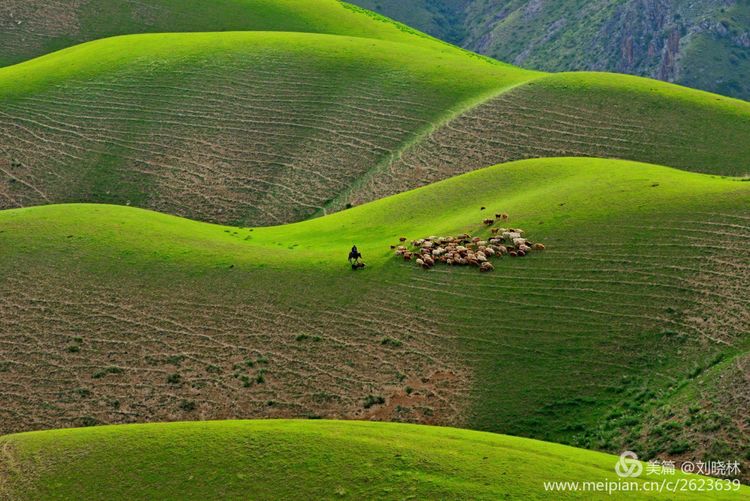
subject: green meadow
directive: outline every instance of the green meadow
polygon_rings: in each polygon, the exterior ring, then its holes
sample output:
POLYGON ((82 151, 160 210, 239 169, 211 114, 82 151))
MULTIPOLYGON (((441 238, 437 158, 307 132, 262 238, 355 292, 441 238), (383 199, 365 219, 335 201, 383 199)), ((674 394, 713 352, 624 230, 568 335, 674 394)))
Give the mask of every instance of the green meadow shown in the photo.
MULTIPOLYGON (((65 4, 10 0, 15 22, 0 36, 0 187, 0 499, 288 499, 549 499, 543 481, 613 481, 617 453, 632 449, 642 460, 750 459, 745 407, 750 346, 750 252, 750 103, 651 80, 607 73, 540 73, 480 57, 363 9, 333 0, 93 1, 65 4), (546 248, 522 258, 496 258, 493 273, 439 264, 428 271, 394 254, 395 246, 433 235, 492 236, 485 219, 505 213, 493 226, 519 229, 546 248), (353 244, 363 253, 366 268, 354 272, 345 258, 353 244)), ((740 499, 740 493, 710 492, 710 499, 740 499)), ((567 491, 554 498, 589 499, 593 496, 567 491)))
MULTIPOLYGON (((355 422, 277 420, 273 421, 232 421, 135 425, 28 433, 0 438, 1 447, 14 453, 14 467, 31 469, 25 474, 37 480, 32 484, 15 483, 15 470, 10 473, 12 495, 49 499, 196 499, 218 498, 288 499, 300 497, 322 499, 521 499, 578 498, 574 494, 545 491, 544 482, 619 482, 613 470, 618 457, 539 441, 471 431, 400 424, 355 422)), ((744 485, 741 492, 718 493, 713 499, 736 499, 748 493, 744 485)), ((672 499, 671 493, 638 493, 639 499, 672 499)), ((589 498, 628 499, 628 494, 588 493, 589 498)), ((655 474, 641 476, 635 481, 641 485, 650 481, 661 482, 663 476, 655 474)), ((678 474, 668 479, 701 481, 701 477, 678 474)), ((689 493, 681 499, 702 499, 689 493)))

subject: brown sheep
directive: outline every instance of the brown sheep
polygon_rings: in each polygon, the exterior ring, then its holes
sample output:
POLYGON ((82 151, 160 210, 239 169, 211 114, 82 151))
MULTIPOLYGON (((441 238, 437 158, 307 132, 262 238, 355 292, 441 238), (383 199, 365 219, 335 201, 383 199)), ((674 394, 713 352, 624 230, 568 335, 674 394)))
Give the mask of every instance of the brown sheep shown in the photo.
POLYGON ((399 241, 403 243, 404 242, 406 242, 407 238, 405 237, 401 237, 400 236, 399 241))
POLYGON ((407 251, 403 253, 403 257, 405 261, 410 261, 412 258, 412 253, 408 251, 407 251))
POLYGON ((492 229, 491 227, 491 232, 494 236, 495 235, 498 233, 499 229, 500 228, 494 227, 492 229))
POLYGON ((495 269, 493 265, 489 262, 483 262, 480 268, 480 272, 487 272, 492 271, 495 269))
POLYGON ((541 251, 545 250, 545 248, 544 244, 540 243, 535 243, 532 247, 532 249, 537 251, 541 251))
POLYGON ((507 221, 509 219, 509 215, 506 213, 501 213, 500 215, 500 219, 507 221))
POLYGON ((486 218, 488 219, 484 219, 483 222, 484 224, 490 226, 494 224, 495 220, 490 218, 486 218))

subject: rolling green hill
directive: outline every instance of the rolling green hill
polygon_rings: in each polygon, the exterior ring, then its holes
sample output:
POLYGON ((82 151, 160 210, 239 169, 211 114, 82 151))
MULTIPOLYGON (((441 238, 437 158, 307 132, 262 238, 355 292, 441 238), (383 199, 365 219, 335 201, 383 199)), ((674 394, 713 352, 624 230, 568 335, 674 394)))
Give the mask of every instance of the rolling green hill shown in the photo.
MULTIPOLYGON (((608 451, 632 448, 644 456, 703 457, 706 441, 703 429, 663 427, 675 418, 659 409, 681 392, 702 386, 703 374, 748 353, 748 233, 750 186, 748 182, 629 162, 588 159, 528 160, 481 170, 323 218, 286 226, 250 229, 216 226, 126 207, 91 205, 56 205, 0 212, 0 317, 5 323, 0 355, 0 420, 6 432, 76 425, 244 417, 312 417, 397 420, 454 425, 534 437, 608 451), (481 208, 511 213, 510 225, 526 229, 530 238, 546 243, 549 250, 522 260, 502 260, 493 274, 480 274, 471 269, 437 268, 429 273, 393 257, 389 246, 400 238, 467 232, 486 234, 481 208), (364 254, 369 267, 359 274, 349 271, 344 257, 354 242, 364 254), (662 426, 659 440, 645 440, 656 426, 662 426)), ((706 429, 735 457, 745 457, 748 440, 742 418, 714 417, 706 407, 706 429)))
POLYGON ((602 73, 542 74, 486 59, 344 2, 289 0, 91 0, 55 2, 9 0, 0 9, 0 72, 0 268, 0 433, 160 421, 196 423, 28 433, 0 438, 0 497, 174 497, 188 488, 197 498, 244 492, 252 482, 265 498, 309 491, 309 497, 463 497, 543 498, 537 470, 548 458, 561 475, 610 474, 612 457, 533 441, 450 430, 357 423, 198 423, 206 420, 248 418, 317 418, 447 425, 517 435, 609 452, 635 450, 641 458, 741 460, 748 473, 747 366, 750 355, 750 155, 750 103, 641 78, 602 73), (425 271, 392 254, 402 239, 467 232, 487 238, 491 231, 481 220, 500 211, 548 250, 498 261, 494 273, 447 266, 425 271), (344 259, 353 243, 364 253, 367 268, 354 273, 344 259), (314 481, 316 476, 346 469, 343 485, 314 481), (300 483, 272 489, 292 468, 300 483), (99 479, 119 474, 120 483, 79 480, 82 471, 99 479))
POLYGON ((0 174, 0 208, 59 202, 100 202, 137 205, 196 219, 234 224, 274 224, 304 219, 319 210, 377 164, 437 123, 489 95, 533 77, 533 73, 500 64, 487 64, 459 53, 441 53, 416 46, 364 38, 301 33, 241 32, 234 33, 141 35, 94 41, 0 71, 0 174))
POLYGON ((265 225, 292 222, 403 191, 488 165, 532 157, 587 156, 623 158, 715 174, 738 175, 750 173, 750 161, 745 146, 750 137, 750 104, 648 80, 609 74, 565 74, 548 76, 472 58, 460 52, 441 52, 415 45, 363 38, 303 33, 245 33, 140 35, 91 42, 0 70, 0 208, 64 202, 97 202, 139 206, 205 221, 237 225, 265 225))
MULTIPOLYGON (((233 499, 249 497, 256 499, 517 499, 521 500, 568 499, 630 499, 627 494, 546 492, 543 482, 618 482, 614 470, 618 457, 533 440, 454 429, 383 423, 278 420, 274 421, 234 421, 123 426, 30 433, 0 437, 0 453, 10 460, 0 466, 0 481, 3 499, 106 499, 110 500, 171 499, 233 499)), ((747 486, 740 491, 712 493, 712 499, 738 499, 748 494, 747 486)), ((672 494, 643 492, 638 499, 672 499, 672 494)), ((662 482, 663 475, 645 474, 634 481, 641 485, 648 481, 662 482)), ((701 477, 678 474, 666 478, 701 481, 701 477)), ((679 499, 704 499, 696 493, 684 493, 679 499)))
POLYGON ((613 71, 651 77, 743 99, 750 99, 750 4, 741 1, 701 0, 688 2, 672 0, 645 3, 639 0, 567 0, 552 2, 541 2, 530 0, 507 0, 500 3, 486 0, 415 0, 405 3, 400 0, 353 0, 355 4, 374 10, 467 49, 528 68, 549 71, 613 71))
POLYGON ((456 47, 442 42, 392 20, 338 0, 317 0, 313 3, 305 0, 213 0, 209 2, 198 0, 149 0, 145 2, 134 2, 127 0, 95 0, 60 2, 49 2, 42 0, 5 0, 0 12, 0 66, 13 64, 80 43, 113 36, 146 33, 261 31, 302 32, 360 37, 409 43, 450 52, 463 52, 456 47))
POLYGON ((692 171, 735 176, 750 176, 750 158, 747 146, 750 135, 750 103, 646 79, 605 73, 564 73, 540 77, 502 92, 443 124, 402 150, 394 161, 371 171, 332 206, 340 207, 345 203, 368 201, 494 164, 528 158, 569 156, 619 158, 670 166, 692 171))
MULTIPOLYGON (((356 0, 351 2, 385 15, 461 47, 522 66, 544 71, 616 71, 658 78, 701 89, 748 99, 748 7, 744 3, 709 0, 688 3, 672 1, 654 3, 645 8, 635 0, 568 1, 539 4, 526 0, 505 1, 501 6, 485 0, 356 0)), ((450 52, 457 50, 413 29, 347 3, 330 0, 211 0, 149 0, 143 3, 126 0, 97 0, 54 2, 39 0, 5 0, 0 8, 0 66, 13 64, 79 43, 123 34, 174 32, 259 31, 289 31, 336 34, 419 44, 450 52)))

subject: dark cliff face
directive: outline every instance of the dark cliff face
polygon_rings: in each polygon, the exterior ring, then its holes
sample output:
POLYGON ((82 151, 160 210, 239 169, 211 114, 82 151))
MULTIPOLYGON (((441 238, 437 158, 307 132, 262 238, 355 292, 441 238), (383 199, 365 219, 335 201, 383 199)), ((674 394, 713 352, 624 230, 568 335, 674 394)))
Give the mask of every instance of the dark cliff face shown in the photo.
POLYGON ((609 48, 618 72, 631 73, 660 66, 659 62, 663 61, 675 28, 672 23, 673 12, 667 0, 633 0, 617 7, 614 17, 601 28, 599 35, 599 39, 604 46, 609 48))
POLYGON ((587 70, 612 71, 651 77, 750 100, 750 0, 571 0, 410 0, 351 0, 366 7, 407 22, 436 36, 474 51, 529 68, 553 71, 587 70))
POLYGON ((680 17, 675 11, 670 0, 633 0, 620 4, 616 9, 611 19, 602 26, 594 43, 601 46, 608 57, 599 61, 591 61, 590 69, 605 70, 647 76, 673 82, 677 79, 682 36, 687 31, 680 17))

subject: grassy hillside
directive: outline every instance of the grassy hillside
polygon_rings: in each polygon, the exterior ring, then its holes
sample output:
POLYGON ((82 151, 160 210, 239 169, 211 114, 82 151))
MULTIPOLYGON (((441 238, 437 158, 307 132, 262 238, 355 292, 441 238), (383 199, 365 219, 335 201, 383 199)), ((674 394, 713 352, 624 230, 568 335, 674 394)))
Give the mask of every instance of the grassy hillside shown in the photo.
MULTIPOLYGON (((710 461, 720 461, 740 451, 747 460, 750 455, 747 408, 750 397, 750 352, 734 357, 724 357, 705 371, 696 371, 694 378, 697 383, 678 388, 672 395, 650 411, 644 422, 640 440, 644 448, 660 448, 665 440, 671 440, 676 448, 689 443, 695 452, 710 461), (675 421, 686 424, 683 428, 671 423, 675 421)), ((745 470, 742 477, 747 484, 750 476, 745 470)))
MULTIPOLYGON (((587 159, 546 159, 496 166, 316 220, 285 226, 253 229, 216 226, 126 207, 64 204, 0 212, 0 317, 5 322, 0 347, 0 420, 4 432, 103 423, 255 417, 321 416, 331 418, 382 419, 458 425, 535 437, 615 452, 633 445, 643 457, 700 454, 704 447, 697 437, 669 427, 655 447, 640 441, 653 410, 696 381, 702 371, 748 352, 748 258, 750 182, 627 162, 587 159), (530 237, 545 243, 549 250, 526 259, 501 261, 495 273, 481 275, 472 269, 437 268, 429 273, 394 258, 389 246, 400 238, 468 232, 486 234, 481 207, 512 214, 509 224, 526 229, 530 237), (369 268, 354 274, 344 260, 353 242, 361 248, 369 268)), ((739 441, 726 444, 738 458, 748 442, 739 441)))
POLYGON ((744 147, 750 137, 750 104, 648 80, 607 74, 566 74, 546 76, 501 64, 487 64, 459 53, 442 53, 416 45, 361 38, 300 33, 248 33, 143 35, 108 39, 79 46, 0 70, 0 208, 64 202, 99 202, 139 206, 200 220, 237 225, 268 225, 297 221, 354 203, 373 200, 488 165, 525 158, 557 156, 589 156, 622 158, 717 174, 740 175, 750 172, 750 163, 744 147))
MULTIPOLYGON (((409 426, 324 422, 199 422, 213 419, 292 418, 392 421, 469 427, 618 453, 627 448, 649 458, 740 460, 749 472, 746 369, 750 354, 750 156, 750 103, 649 80, 605 73, 542 74, 485 59, 343 2, 288 0, 10 1, 0 11, 0 433, 162 421, 191 423, 57 431, 0 437, 0 498, 104 498, 237 497, 251 486, 259 497, 341 497, 494 498, 509 492, 518 499, 545 498, 537 472, 553 466, 559 476, 611 475, 613 457, 521 439, 409 426), (442 266, 426 272, 392 253, 400 239, 463 233, 490 237, 482 219, 499 211, 511 214, 507 226, 520 227, 548 250, 498 261, 494 273, 442 266), (354 273, 344 259, 352 244, 358 245, 369 265, 354 273), (334 486, 324 479, 347 470, 334 486)), ((440 23, 448 13, 429 9, 414 13, 440 23)))
MULTIPOLYGON (((0 480, 4 472, 7 484, 0 483, 0 492, 7 499, 235 499, 250 495, 255 499, 499 499, 549 499, 550 493, 544 490, 544 481, 614 481, 617 457, 533 440, 454 429, 382 423, 283 420, 279 421, 235 421, 124 426, 31 433, 0 437, 0 449, 8 462, 0 468, 0 480)), ((748 494, 747 486, 740 491, 714 494, 711 499, 738 499, 748 494)), ((590 494, 587 499, 624 499, 626 495, 590 494)), ((671 499, 670 494, 644 494, 639 499, 671 499)), ((583 494, 555 493, 556 499, 583 498, 583 494)), ((635 481, 662 481, 660 475, 645 475, 635 481)), ((701 477, 678 474, 669 480, 701 477)), ((698 495, 687 493, 681 499, 699 499, 698 495)))
POLYGON ((680 72, 677 82, 702 88, 723 94, 750 100, 750 23, 750 4, 743 2, 737 2, 733 5, 723 8, 717 2, 701 2, 712 4, 715 21, 707 30, 695 30, 683 44, 681 53, 680 72))
POLYGON ((0 208, 60 202, 99 202, 136 205, 201 220, 237 224, 276 224, 308 218, 379 162, 387 161, 399 148, 444 119, 485 97, 536 75, 507 65, 483 63, 459 53, 441 53, 411 45, 354 37, 293 33, 164 34, 121 37, 84 44, 0 71, 0 208))
POLYGON ((144 33, 262 31, 303 32, 361 37, 410 43, 448 52, 460 52, 457 48, 444 43, 397 22, 337 0, 317 0, 313 3, 305 0, 213 0, 209 2, 198 0, 150 0, 146 2, 134 2, 127 0, 96 0, 61 2, 49 2, 42 0, 5 0, 0 8, 0 66, 13 64, 80 43, 113 36, 144 33))
POLYGON ((509 90, 454 118, 403 151, 393 163, 370 172, 339 203, 364 201, 405 190, 496 163, 536 157, 566 156, 621 158, 677 167, 692 171, 739 176, 750 176, 750 160, 746 146, 750 137, 750 103, 647 79, 604 73, 564 73, 540 77, 509 90))
POLYGON ((747 34, 750 23, 750 6, 745 2, 727 2, 716 0, 643 2, 638 0, 570 0, 546 3, 527 0, 507 0, 500 4, 486 0, 414 0, 407 5, 397 0, 353 0, 355 4, 371 9, 467 49, 528 68, 549 71, 612 71, 651 77, 742 99, 750 99, 750 39, 747 34))

